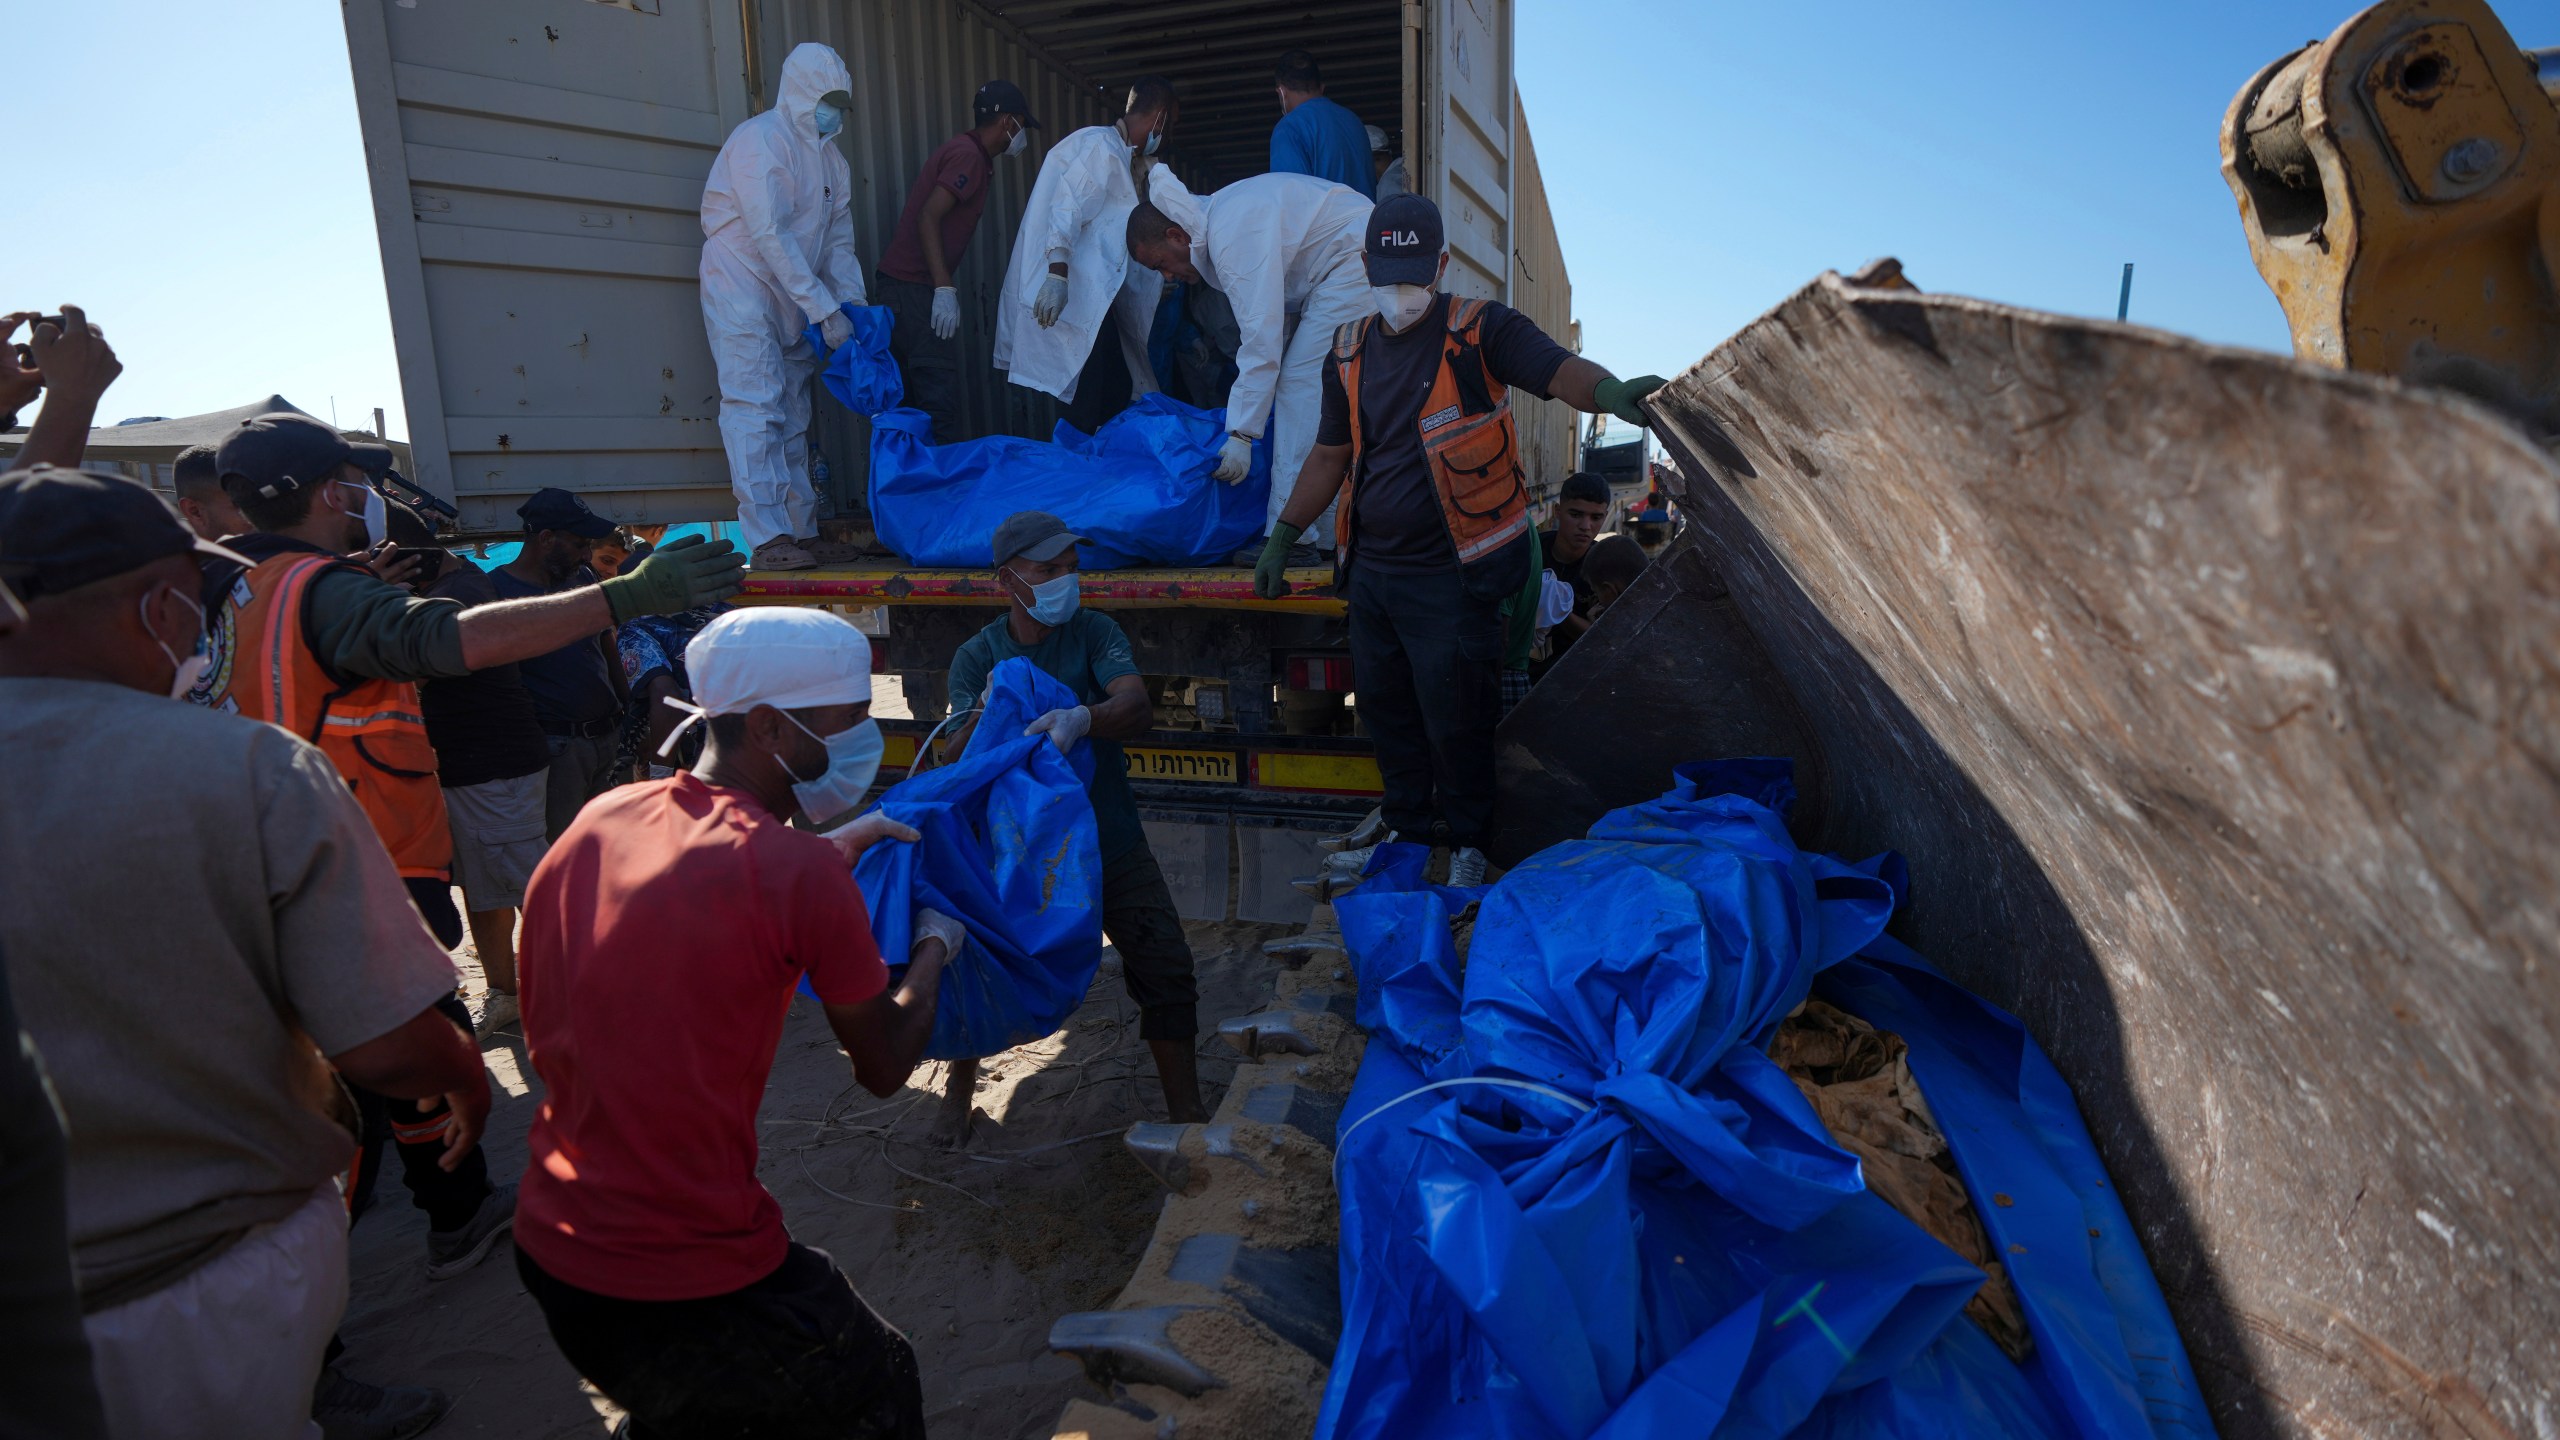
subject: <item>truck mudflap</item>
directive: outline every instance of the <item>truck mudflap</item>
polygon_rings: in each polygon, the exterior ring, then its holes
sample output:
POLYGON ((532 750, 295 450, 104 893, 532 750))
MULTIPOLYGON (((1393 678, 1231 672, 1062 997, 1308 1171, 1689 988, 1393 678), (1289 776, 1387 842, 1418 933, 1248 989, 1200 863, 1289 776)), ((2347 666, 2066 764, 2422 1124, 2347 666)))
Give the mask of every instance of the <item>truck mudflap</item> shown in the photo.
POLYGON ((1654 397, 1658 431, 1679 463, 1683 535, 1502 725, 1504 864, 1660 788, 1670 763, 1728 753, 1789 755, 1805 783, 1793 820, 1803 845, 1851 857, 1893 848, 1910 861, 1912 898, 1894 933, 2028 1026, 2071 1083, 2167 1294, 2223 1435, 2505 1436, 2549 1433, 2560 1282, 2560 784, 2560 465, 2489 412, 2447 395, 2133 328, 1824 277, 1736 335, 1654 397))

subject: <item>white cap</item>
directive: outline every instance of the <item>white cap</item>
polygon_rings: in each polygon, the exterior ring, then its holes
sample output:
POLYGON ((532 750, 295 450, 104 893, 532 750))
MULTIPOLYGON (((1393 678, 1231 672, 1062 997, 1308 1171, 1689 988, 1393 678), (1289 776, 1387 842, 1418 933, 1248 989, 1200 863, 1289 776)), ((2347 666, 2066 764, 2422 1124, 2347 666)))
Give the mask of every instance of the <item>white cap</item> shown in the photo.
POLYGON ((1388 134, 1382 127, 1374 124, 1368 124, 1363 126, 1367 137, 1369 149, 1373 154, 1388 149, 1388 134))
POLYGON ((670 752, 675 740, 699 718, 745 712, 761 704, 787 710, 867 703, 872 697, 870 644, 851 623, 822 610, 780 606, 733 610, 708 623, 685 647, 685 666, 694 697, 691 704, 671 699, 671 706, 691 713, 661 748, 661 756, 670 752))

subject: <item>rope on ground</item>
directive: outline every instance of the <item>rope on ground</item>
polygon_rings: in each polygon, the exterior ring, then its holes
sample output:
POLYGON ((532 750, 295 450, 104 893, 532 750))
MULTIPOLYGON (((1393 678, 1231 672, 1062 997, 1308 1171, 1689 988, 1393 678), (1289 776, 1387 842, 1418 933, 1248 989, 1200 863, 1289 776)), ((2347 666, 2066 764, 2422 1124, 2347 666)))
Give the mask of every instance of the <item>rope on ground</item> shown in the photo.
POLYGON ((888 1137, 883 1135, 880 1150, 880 1159, 897 1173, 919 1181, 952 1191, 991 1211, 998 1208, 992 1203, 954 1184, 915 1172, 899 1165, 889 1157, 888 1137))
POLYGON ((921 1202, 912 1202, 904 1205, 870 1201, 843 1194, 817 1179, 802 1154, 799 1160, 800 1167, 809 1183, 827 1194, 844 1202, 866 1207, 886 1209, 903 1213, 920 1213, 922 1209, 921 1202))

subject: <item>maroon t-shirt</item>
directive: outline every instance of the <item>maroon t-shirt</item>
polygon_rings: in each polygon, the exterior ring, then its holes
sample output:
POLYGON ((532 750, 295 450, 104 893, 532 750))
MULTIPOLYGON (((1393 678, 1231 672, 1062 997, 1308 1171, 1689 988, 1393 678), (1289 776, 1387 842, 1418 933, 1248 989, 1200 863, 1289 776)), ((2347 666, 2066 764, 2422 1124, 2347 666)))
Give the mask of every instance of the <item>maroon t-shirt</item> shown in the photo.
POLYGON ((924 203, 935 188, 948 189, 955 200, 941 221, 940 238, 945 262, 956 275, 963 254, 986 205, 993 162, 971 133, 963 132, 935 150, 912 185, 891 240, 878 266, 882 274, 918 284, 933 284, 918 234, 924 203))

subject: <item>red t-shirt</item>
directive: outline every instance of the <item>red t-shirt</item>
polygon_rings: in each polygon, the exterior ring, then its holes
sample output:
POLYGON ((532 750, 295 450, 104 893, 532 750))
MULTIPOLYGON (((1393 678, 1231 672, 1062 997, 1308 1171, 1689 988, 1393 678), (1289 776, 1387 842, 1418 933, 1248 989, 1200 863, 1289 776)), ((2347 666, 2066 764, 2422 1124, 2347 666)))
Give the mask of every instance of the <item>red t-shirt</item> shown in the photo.
POLYGON ((945 262, 956 276, 962 257, 987 202, 993 162, 971 133, 963 132, 935 150, 912 185, 893 234, 878 266, 883 274, 918 284, 932 284, 918 235, 923 206, 935 187, 948 189, 956 198, 942 219, 940 236, 945 262))
POLYGON ((689 773, 613 789, 589 803, 536 869, 526 893, 520 957, 524 1037, 547 1091, 530 1134, 530 1160, 515 1221, 516 1242, 545 1270, 571 1285, 611 1297, 656 1301, 718 1296, 760 1280, 783 1263, 788 1237, 778 1205, 757 1179, 757 1116, 791 996, 805 970, 822 1001, 852 1005, 878 995, 888 982, 861 894, 833 843, 785 825, 745 791, 708 785, 689 773))

